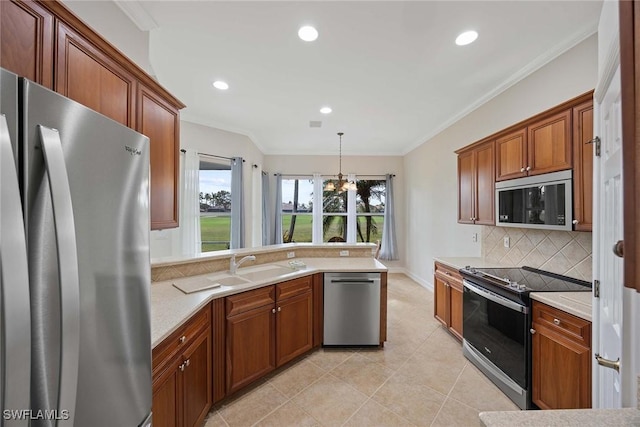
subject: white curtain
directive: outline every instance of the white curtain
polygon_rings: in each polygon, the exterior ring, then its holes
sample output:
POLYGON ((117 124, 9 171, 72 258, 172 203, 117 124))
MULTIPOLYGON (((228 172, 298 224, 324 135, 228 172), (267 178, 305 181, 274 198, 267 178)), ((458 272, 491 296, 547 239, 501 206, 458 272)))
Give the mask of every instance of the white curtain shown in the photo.
POLYGON ((319 244, 323 243, 323 180, 321 174, 317 173, 313 173, 313 209, 312 232, 312 242, 315 244, 319 244))
POLYGON ((276 176, 276 186, 275 209, 275 213, 274 242, 276 244, 283 244, 282 218, 282 175, 278 173, 276 176))
POLYGON ((231 228, 230 249, 244 248, 244 206, 243 183, 243 159, 240 157, 234 157, 231 161, 231 228))
POLYGON ((261 174, 262 196, 262 245, 264 246, 274 244, 272 229, 270 220, 271 216, 271 212, 270 198, 271 198, 269 182, 269 173, 262 170, 261 174))
POLYGON ((199 177, 200 159, 196 150, 187 149, 182 158, 182 172, 181 177, 182 183, 181 188, 180 209, 181 225, 180 223, 182 244, 181 245, 182 255, 189 256, 198 255, 201 251, 201 243, 199 193, 199 177))
MULTIPOLYGON (((347 199, 347 243, 356 243, 357 234, 356 200, 357 190, 348 190, 347 199)), ((356 182, 356 174, 348 174, 347 177, 348 182, 356 182)))
POLYGON ((395 228, 394 197, 392 179, 392 175, 388 174, 386 176, 386 200, 382 238, 379 259, 386 260, 399 260, 398 255, 395 228))

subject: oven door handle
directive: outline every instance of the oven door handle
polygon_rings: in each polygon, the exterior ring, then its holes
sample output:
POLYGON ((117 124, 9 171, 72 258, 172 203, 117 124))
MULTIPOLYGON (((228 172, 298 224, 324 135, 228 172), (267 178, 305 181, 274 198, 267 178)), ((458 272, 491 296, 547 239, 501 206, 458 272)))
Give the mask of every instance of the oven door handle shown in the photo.
POLYGON ((464 288, 498 304, 506 307, 515 311, 518 311, 522 313, 528 313, 528 307, 522 305, 487 290, 469 282, 467 280, 463 280, 463 284, 464 288))

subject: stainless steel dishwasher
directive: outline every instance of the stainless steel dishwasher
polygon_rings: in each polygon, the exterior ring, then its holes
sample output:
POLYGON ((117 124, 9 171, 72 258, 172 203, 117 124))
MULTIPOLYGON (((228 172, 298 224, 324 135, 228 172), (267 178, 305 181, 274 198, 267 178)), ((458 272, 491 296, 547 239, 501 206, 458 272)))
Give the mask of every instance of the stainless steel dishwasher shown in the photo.
POLYGON ((380 345, 380 273, 345 273, 324 273, 324 327, 323 346, 359 346, 380 345))

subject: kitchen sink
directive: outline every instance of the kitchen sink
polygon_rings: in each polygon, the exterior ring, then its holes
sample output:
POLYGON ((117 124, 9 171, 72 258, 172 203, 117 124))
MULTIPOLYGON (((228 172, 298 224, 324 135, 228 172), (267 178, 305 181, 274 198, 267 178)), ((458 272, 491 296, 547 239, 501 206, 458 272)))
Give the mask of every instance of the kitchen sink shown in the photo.
POLYGON ((250 281, 257 282, 274 278, 295 272, 290 268, 281 266, 273 265, 267 266, 261 266, 244 269, 241 269, 237 275, 250 281))
POLYGON ((233 286, 248 283, 249 280, 243 278, 238 276, 224 275, 214 276, 208 277, 208 279, 223 286, 233 286))

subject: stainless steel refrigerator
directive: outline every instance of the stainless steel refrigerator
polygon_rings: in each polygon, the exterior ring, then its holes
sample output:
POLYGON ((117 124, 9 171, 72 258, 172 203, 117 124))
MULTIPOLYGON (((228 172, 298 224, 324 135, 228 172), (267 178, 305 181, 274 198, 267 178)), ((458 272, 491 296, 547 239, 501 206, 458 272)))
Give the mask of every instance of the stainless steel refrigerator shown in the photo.
POLYGON ((149 141, 147 137, 52 91, 0 69, 0 405, 2 426, 137 426, 150 424, 152 399, 151 380, 149 214, 149 141))

